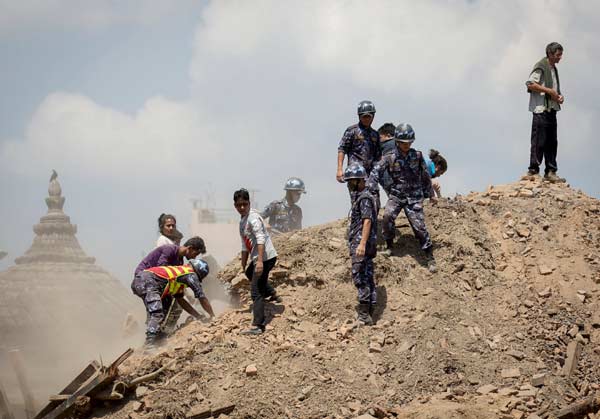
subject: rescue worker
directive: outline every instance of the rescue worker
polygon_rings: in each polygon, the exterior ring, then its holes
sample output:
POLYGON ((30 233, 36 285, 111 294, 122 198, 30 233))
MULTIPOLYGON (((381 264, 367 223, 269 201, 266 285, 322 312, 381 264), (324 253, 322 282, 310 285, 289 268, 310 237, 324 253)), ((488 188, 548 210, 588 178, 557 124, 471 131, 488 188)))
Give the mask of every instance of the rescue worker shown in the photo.
POLYGON ((374 281, 374 268, 373 261, 377 252, 377 206, 376 199, 366 187, 367 174, 365 169, 359 163, 351 163, 345 170, 344 177, 349 191, 354 198, 350 209, 348 233, 348 243, 352 266, 352 278, 358 292, 358 322, 364 325, 373 325, 373 315, 376 303, 376 287, 374 281))
POLYGON ((390 189, 390 195, 385 207, 383 219, 383 237, 386 241, 387 249, 383 254, 388 256, 392 255, 393 241, 395 234, 395 220, 402 209, 403 209, 415 235, 418 239, 422 249, 425 253, 429 271, 433 273, 437 270, 434 259, 431 238, 426 228, 423 207, 423 199, 430 198, 433 203, 436 203, 430 176, 421 152, 410 147, 415 139, 415 133, 410 124, 399 124, 395 131, 396 148, 394 152, 383 156, 381 160, 376 164, 370 176, 368 184, 371 191, 376 189, 385 171, 389 170, 393 183, 390 189))
POLYGON ((176 266, 157 266, 143 270, 141 274, 135 278, 131 285, 133 292, 143 300, 148 316, 146 336, 146 345, 150 347, 166 336, 161 330, 161 325, 171 305, 171 301, 174 297, 183 309, 196 319, 200 319, 200 315, 184 297, 184 288, 190 287, 203 308, 212 319, 214 315, 214 311, 202 288, 202 280, 209 272, 208 264, 200 259, 190 259, 189 264, 176 266))
POLYGON ((362 165, 368 175, 376 162, 381 158, 381 151, 379 141, 379 134, 371 127, 376 111, 374 104, 371 101, 365 100, 358 103, 357 112, 359 120, 358 124, 352 125, 346 129, 339 143, 338 149, 337 170, 336 178, 338 182, 343 183, 344 179, 343 165, 344 157, 347 156, 348 160, 348 166, 352 163, 358 163, 362 165))
POLYGON ((263 333, 266 327, 266 321, 264 309, 266 299, 277 302, 282 302, 272 285, 268 281, 269 273, 277 261, 277 254, 263 220, 258 211, 251 208, 249 192, 242 188, 233 194, 234 206, 240 215, 239 232, 242 246, 241 255, 241 264, 246 276, 251 283, 251 296, 253 303, 253 327, 242 332, 242 334, 253 335, 258 335, 263 333))
POLYGON ((300 178, 292 177, 286 181, 284 188, 286 195, 282 200, 274 201, 267 205, 260 215, 263 219, 267 219, 272 233, 277 234, 302 229, 302 210, 297 204, 305 190, 304 182, 300 178))

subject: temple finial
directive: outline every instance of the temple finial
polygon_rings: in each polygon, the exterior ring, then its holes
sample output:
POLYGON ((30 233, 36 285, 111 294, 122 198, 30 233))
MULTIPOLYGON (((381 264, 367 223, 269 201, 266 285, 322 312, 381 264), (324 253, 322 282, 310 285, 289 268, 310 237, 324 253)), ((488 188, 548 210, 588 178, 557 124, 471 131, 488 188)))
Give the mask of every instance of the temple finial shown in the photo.
POLYGON ((56 171, 53 168, 48 189, 49 197, 45 199, 50 213, 51 212, 61 212, 65 201, 65 198, 61 196, 62 190, 60 185, 57 179, 58 175, 56 171))

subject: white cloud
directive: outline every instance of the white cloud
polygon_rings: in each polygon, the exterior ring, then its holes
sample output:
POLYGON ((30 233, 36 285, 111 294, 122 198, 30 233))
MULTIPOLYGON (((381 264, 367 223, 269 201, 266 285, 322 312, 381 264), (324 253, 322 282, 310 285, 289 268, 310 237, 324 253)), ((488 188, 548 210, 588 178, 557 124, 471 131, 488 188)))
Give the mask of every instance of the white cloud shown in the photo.
POLYGON ((115 24, 131 23, 138 24, 149 24, 168 15, 189 11, 195 2, 191 0, 146 0, 142 2, 137 0, 123 0, 119 1, 105 0, 84 1, 72 0, 0 0, 0 35, 21 34, 34 30, 64 28, 100 28, 115 24))

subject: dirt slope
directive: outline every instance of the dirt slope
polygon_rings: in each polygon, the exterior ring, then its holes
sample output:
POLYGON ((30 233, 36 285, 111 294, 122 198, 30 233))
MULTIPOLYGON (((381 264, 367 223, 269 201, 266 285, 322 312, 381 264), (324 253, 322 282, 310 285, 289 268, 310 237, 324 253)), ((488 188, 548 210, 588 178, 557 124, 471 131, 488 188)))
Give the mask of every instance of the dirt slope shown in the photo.
POLYGON ((285 303, 267 306, 271 320, 267 333, 257 338, 238 335, 251 321, 245 280, 240 274, 238 260, 223 268, 219 277, 240 293, 240 309, 229 310, 211 325, 192 323, 179 330, 157 354, 136 353, 121 369, 124 375, 141 375, 176 358, 173 368, 117 407, 95 412, 96 416, 123 418, 192 417, 206 408, 235 403, 231 418, 351 418, 366 414, 382 418, 505 418, 548 417, 548 413, 600 390, 600 221, 600 202, 566 186, 535 182, 523 182, 493 187, 484 192, 442 201, 435 207, 426 207, 428 226, 434 242, 439 272, 431 275, 424 266, 417 243, 404 217, 398 218, 398 248, 393 257, 376 257, 376 278, 380 300, 375 327, 354 327, 356 292, 350 280, 348 253, 344 239, 346 219, 279 237, 275 240, 280 262, 272 277, 285 303), (562 375, 569 345, 579 345, 581 353, 570 377, 562 375))

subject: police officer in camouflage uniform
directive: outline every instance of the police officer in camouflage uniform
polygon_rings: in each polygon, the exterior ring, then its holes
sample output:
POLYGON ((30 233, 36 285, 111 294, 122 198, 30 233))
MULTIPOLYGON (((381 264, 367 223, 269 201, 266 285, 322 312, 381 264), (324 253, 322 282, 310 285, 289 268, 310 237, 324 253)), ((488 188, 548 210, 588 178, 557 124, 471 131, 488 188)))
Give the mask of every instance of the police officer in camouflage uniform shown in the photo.
POLYGON ((204 294, 201 283, 203 279, 209 272, 208 264, 200 259, 191 259, 188 265, 170 266, 159 266, 148 268, 135 277, 131 285, 133 293, 143 300, 147 313, 146 346, 152 346, 167 335, 160 329, 173 300, 176 299, 183 309, 198 320, 201 315, 184 299, 184 289, 189 286, 204 309, 210 317, 214 317, 214 312, 210 303, 204 294))
POLYGON ((377 252, 377 204, 375 198, 366 187, 367 172, 359 163, 350 163, 345 171, 344 178, 352 197, 352 204, 349 216, 348 243, 352 264, 352 278, 358 292, 358 321, 365 325, 373 325, 372 317, 376 303, 376 287, 374 281, 374 270, 373 261, 377 252))
POLYGON ((409 124, 399 124, 395 131, 396 149, 393 153, 386 154, 375 166, 370 176, 368 184, 371 190, 377 188, 384 172, 388 170, 393 180, 389 198, 386 204, 383 219, 383 236, 386 241, 387 249, 384 254, 391 255, 395 233, 395 220, 403 208, 415 235, 426 255, 428 268, 432 273, 436 271, 431 239, 426 227, 423 209, 423 200, 428 197, 435 204, 435 197, 432 187, 432 182, 425 161, 421 152, 410 147, 415 138, 415 132, 409 124))
POLYGON ((286 181, 284 189, 287 195, 281 200, 271 202, 260 214, 263 219, 268 219, 272 234, 277 234, 302 229, 302 210, 297 204, 302 194, 306 193, 304 183, 300 178, 292 177, 286 181))
POLYGON ((359 119, 358 123, 347 128, 342 137, 339 143, 338 150, 337 171, 336 178, 340 183, 344 183, 343 165, 344 157, 348 156, 348 166, 352 163, 358 163, 362 165, 368 175, 371 171, 374 165, 381 157, 381 151, 379 141, 379 134, 371 126, 376 110, 374 105, 371 101, 365 100, 358 104, 357 112, 359 119))

